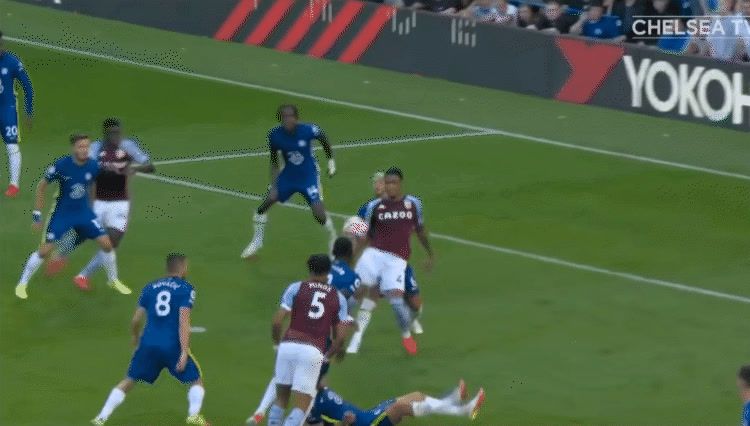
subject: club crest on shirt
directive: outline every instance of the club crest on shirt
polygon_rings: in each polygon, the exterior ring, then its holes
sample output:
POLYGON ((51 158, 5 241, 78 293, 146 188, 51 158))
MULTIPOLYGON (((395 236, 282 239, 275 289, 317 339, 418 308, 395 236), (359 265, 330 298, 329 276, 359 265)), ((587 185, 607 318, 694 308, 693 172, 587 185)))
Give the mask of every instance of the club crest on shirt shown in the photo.
POLYGON ((89 180, 91 180, 92 175, 90 175, 92 174, 87 172, 85 175, 85 179, 88 181, 89 180))
POLYGON ((299 140, 298 142, 298 146, 300 147, 304 147, 306 145, 306 141, 304 140, 299 140))
POLYGON ((379 210, 383 210, 386 209, 386 206, 382 204, 381 203, 378 207, 379 210))
POLYGON ((5 75, 9 74, 8 73, 8 69, 4 67, 1 69, 0 70, 0 74, 5 75))
POLYGON ((405 200, 404 203, 404 207, 407 209, 411 209, 412 205, 411 201, 407 200, 405 200))
POLYGON ((124 150, 120 149, 117 149, 115 153, 115 157, 118 159, 124 159, 127 154, 124 150))

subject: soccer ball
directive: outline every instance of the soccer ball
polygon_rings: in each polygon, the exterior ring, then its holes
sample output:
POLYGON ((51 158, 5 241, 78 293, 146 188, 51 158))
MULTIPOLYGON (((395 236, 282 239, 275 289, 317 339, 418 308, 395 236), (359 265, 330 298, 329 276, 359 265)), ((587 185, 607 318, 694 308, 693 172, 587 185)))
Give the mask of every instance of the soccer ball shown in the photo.
POLYGON ((343 233, 350 237, 362 238, 368 233, 369 226, 363 219, 358 216, 353 216, 347 219, 343 227, 343 233))

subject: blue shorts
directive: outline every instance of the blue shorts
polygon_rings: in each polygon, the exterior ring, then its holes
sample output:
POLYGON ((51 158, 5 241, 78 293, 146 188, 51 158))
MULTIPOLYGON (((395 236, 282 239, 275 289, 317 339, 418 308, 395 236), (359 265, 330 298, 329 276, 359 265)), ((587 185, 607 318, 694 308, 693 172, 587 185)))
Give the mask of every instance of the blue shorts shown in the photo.
POLYGON ((48 242, 56 241, 63 237, 68 231, 73 230, 78 234, 79 238, 90 239, 95 239, 105 234, 105 231, 98 222, 93 211, 85 211, 68 213, 56 210, 52 215, 47 229, 46 240, 48 242))
POLYGON ((406 266, 405 273, 405 288, 404 292, 406 297, 414 296, 419 294, 420 292, 416 279, 415 280, 413 269, 410 264, 406 266))
POLYGON ((151 384, 157 379, 163 369, 167 368, 172 376, 184 384, 195 382, 201 377, 201 372, 192 354, 189 355, 185 370, 181 372, 177 372, 175 368, 180 356, 180 348, 167 348, 156 346, 139 346, 133 356, 128 369, 127 377, 133 380, 144 382, 151 384))
POLYGON ((301 178, 294 176, 287 176, 282 173, 277 178, 276 184, 278 192, 278 201, 284 203, 295 193, 299 193, 304 197, 308 204, 312 204, 322 201, 322 196, 319 175, 315 175, 307 178, 301 178))
POLYGON ((355 413, 356 419, 354 426, 394 426, 386 414, 387 409, 396 402, 396 399, 391 399, 382 402, 372 409, 355 413))
POLYGON ((19 140, 19 118, 17 109, 15 105, 0 107, 0 131, 3 141, 7 144, 16 144, 19 140))

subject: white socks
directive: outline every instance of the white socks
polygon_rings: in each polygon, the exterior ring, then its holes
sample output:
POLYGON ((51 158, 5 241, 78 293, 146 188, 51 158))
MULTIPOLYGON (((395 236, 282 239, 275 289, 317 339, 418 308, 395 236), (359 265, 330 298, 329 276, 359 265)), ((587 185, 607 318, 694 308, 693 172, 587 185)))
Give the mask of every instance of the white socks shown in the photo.
POLYGON ((304 411, 299 408, 295 407, 288 416, 284 422, 282 426, 300 426, 304 422, 306 415, 304 411))
POLYGON ((103 265, 107 274, 108 281, 113 281, 118 279, 115 250, 111 250, 108 252, 104 252, 102 249, 99 253, 100 261, 103 265))
POLYGON ((19 186, 20 175, 21 169, 21 153, 17 143, 12 143, 10 144, 6 144, 9 162, 9 166, 10 184, 15 186, 19 186))
POLYGON ((193 385, 188 392, 188 399, 189 405, 188 412, 188 416, 193 416, 199 414, 201 409, 205 393, 205 389, 200 385, 193 385))
POLYGON ((276 395, 276 384, 274 378, 272 378, 269 383, 267 387, 263 397, 259 405, 253 414, 260 414, 264 415, 269 408, 271 404, 275 401, 276 395))
POLYGON ((103 253, 99 250, 92 258, 79 274, 80 276, 88 277, 94 273, 98 268, 102 266, 103 260, 101 254, 103 253))
POLYGON ((253 241, 257 241, 257 243, 262 244, 264 239, 264 232, 265 226, 268 221, 267 214, 259 214, 256 212, 253 218, 254 224, 254 232, 253 241))
POLYGON ((395 297, 388 299, 396 316, 397 321, 401 331, 402 338, 408 338, 412 336, 410 330, 412 322, 411 311, 404 301, 403 297, 395 297))
POLYGON ((329 215, 328 217, 327 215, 326 221, 324 224, 325 229, 329 232, 329 252, 330 254, 333 250, 333 246, 338 236, 336 230, 335 230, 333 222, 329 215))
POLYGON ((126 395, 123 391, 116 387, 111 391, 111 392, 105 403, 105 404, 97 418, 103 420, 107 420, 112 413, 124 400, 126 395))
POLYGON ((27 284, 43 262, 43 258, 36 251, 31 254, 26 263, 21 276, 19 284, 27 284))
POLYGON ((360 309, 357 314, 357 320, 358 330, 353 334, 346 352, 350 353, 357 353, 359 349, 364 334, 371 320, 372 311, 376 306, 376 302, 371 299, 364 297, 360 305, 360 309))
POLYGON ((269 413, 267 422, 268 426, 281 426, 283 419, 284 409, 274 403, 271 407, 269 413))
POLYGON ((417 401, 412 403, 412 409, 415 417, 419 417, 434 414, 441 414, 458 416, 462 416, 468 414, 466 406, 458 406, 453 404, 449 401, 435 398, 427 396, 424 401, 417 401))

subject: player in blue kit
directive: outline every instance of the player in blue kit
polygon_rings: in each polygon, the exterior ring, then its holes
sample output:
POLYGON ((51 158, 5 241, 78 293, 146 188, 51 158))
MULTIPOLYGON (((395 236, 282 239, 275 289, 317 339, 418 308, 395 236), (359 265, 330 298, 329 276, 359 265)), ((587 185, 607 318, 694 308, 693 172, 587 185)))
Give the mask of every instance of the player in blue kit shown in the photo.
POLYGON ((271 129, 268 135, 271 170, 271 184, 266 197, 254 215, 254 236, 240 257, 247 258, 254 255, 263 245, 265 226, 268 220, 266 213, 275 202, 285 202, 296 193, 302 194, 311 209, 315 220, 329 232, 329 243, 331 247, 337 235, 332 222, 324 207, 318 166, 312 147, 313 140, 319 141, 328 159, 328 175, 332 178, 336 171, 336 166, 331 147, 325 134, 319 127, 313 124, 299 122, 298 108, 293 105, 281 105, 277 112, 277 119, 281 124, 271 129), (281 172, 279 166, 279 151, 284 156, 284 166, 281 172))
POLYGON ((151 384, 158 378, 162 370, 166 368, 181 383, 189 385, 188 396, 189 405, 186 425, 205 425, 209 424, 200 413, 205 393, 200 368, 190 350, 190 318, 196 295, 193 286, 185 280, 188 270, 188 262, 185 255, 177 253, 167 255, 166 262, 167 276, 151 282, 144 287, 131 323, 132 339, 136 348, 129 366, 126 378, 113 388, 100 413, 91 422, 95 425, 104 425, 112 413, 124 400, 126 395, 135 385, 139 381, 151 384), (141 328, 145 319, 145 328, 141 328))
POLYGON ((97 162, 89 158, 90 139, 87 135, 78 134, 71 137, 72 154, 60 158, 48 168, 44 176, 37 185, 34 210, 32 214, 35 229, 42 229, 42 216, 41 211, 44 207, 45 191, 49 183, 58 182, 60 186, 55 207, 48 224, 45 240, 36 251, 31 254, 24 267, 20 280, 15 289, 16 296, 22 299, 27 299, 27 287, 30 279, 54 248, 54 243, 70 230, 75 230, 81 238, 96 239, 101 248, 100 254, 108 277, 110 287, 123 294, 130 294, 131 290, 119 281, 117 276, 116 257, 111 241, 104 230, 97 221, 91 206, 90 192, 94 181, 101 170, 97 162))
POLYGON ((24 92, 24 106, 29 126, 33 112, 33 91, 31 81, 23 65, 17 57, 4 49, 3 35, 0 31, 0 131, 8 153, 10 182, 4 196, 13 197, 18 196, 21 168, 21 154, 18 144, 20 140, 20 133, 17 94, 14 87, 15 79, 20 82, 24 92))
POLYGON ((399 423, 406 417, 421 417, 436 414, 476 418, 485 398, 484 390, 480 389, 476 396, 468 403, 461 403, 466 394, 466 385, 461 380, 459 386, 454 389, 444 398, 435 398, 420 392, 415 392, 384 401, 373 408, 365 411, 345 400, 333 390, 326 388, 319 391, 315 399, 313 407, 307 419, 307 425, 317 425, 326 422, 355 426, 391 426, 399 423))
POLYGON ((743 403, 743 408, 741 420, 741 426, 750 426, 750 365, 744 365, 739 370, 737 378, 737 385, 740 397, 743 403))

